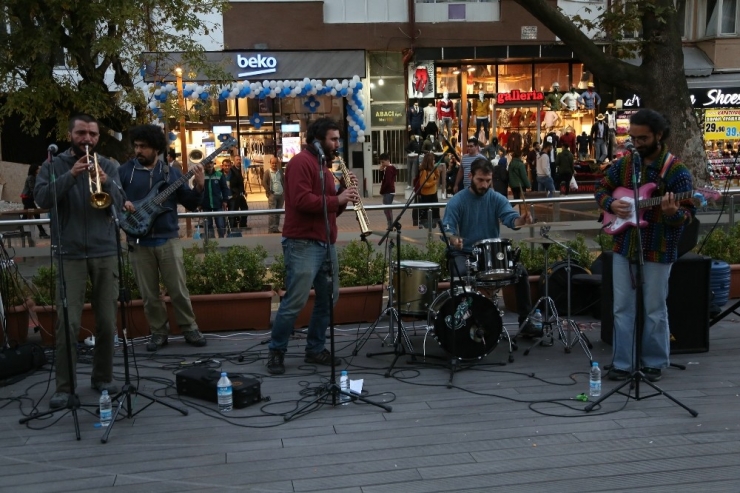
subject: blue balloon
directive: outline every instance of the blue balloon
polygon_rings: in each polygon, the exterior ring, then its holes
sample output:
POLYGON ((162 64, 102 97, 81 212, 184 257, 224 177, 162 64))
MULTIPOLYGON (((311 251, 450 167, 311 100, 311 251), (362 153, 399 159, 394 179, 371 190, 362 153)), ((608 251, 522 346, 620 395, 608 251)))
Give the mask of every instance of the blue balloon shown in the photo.
POLYGON ((210 95, 206 92, 201 92, 199 96, 200 99, 204 101, 208 100, 209 96, 210 95))
POLYGON ((343 88, 338 92, 342 95, 340 96, 347 96, 348 92, 347 88, 343 88))
POLYGON ((177 140, 177 136, 174 132, 170 132, 168 135, 169 141, 172 141, 170 142, 177 140))
POLYGON ((251 87, 247 85, 245 86, 243 86, 241 93, 244 93, 245 96, 248 96, 251 92, 251 87))
POLYGON ((362 82, 357 82, 355 88, 357 90, 358 90, 362 89, 363 85, 362 82))
POLYGON ((192 95, 193 91, 192 89, 187 89, 183 91, 183 95, 184 97, 188 97, 192 95))

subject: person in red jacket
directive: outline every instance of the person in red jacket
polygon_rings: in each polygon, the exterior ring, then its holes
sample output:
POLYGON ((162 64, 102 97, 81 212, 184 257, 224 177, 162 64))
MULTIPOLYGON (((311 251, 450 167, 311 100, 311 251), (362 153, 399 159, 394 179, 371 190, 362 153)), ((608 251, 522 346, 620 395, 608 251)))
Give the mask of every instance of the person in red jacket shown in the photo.
MULTIPOLYGON (((331 353, 325 349, 326 330, 329 323, 329 311, 332 292, 334 304, 338 298, 338 265, 335 244, 337 236, 336 217, 343 212, 350 201, 354 202, 359 200, 356 177, 350 172, 352 183, 346 188, 335 189, 334 178, 330 168, 332 159, 340 145, 340 129, 336 122, 328 118, 320 118, 312 123, 308 129, 305 148, 291 159, 286 166, 284 180, 285 217, 282 242, 286 272, 286 294, 281 302, 272 328, 267 365, 268 373, 281 374, 285 373, 284 358, 297 315, 306 304, 312 285, 315 290, 315 303, 308 330, 304 361, 310 364, 331 365, 331 353), (324 211, 324 199, 326 204, 329 233, 328 239, 324 211)), ((334 364, 340 364, 338 357, 334 364)))

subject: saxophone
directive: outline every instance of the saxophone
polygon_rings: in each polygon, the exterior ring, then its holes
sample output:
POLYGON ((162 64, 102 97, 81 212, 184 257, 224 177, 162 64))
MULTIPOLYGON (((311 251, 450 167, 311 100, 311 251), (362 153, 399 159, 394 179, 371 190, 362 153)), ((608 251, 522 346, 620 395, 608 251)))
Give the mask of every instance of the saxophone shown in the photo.
MULTIPOLYGON (((353 204, 353 208, 356 214, 359 225, 361 230, 361 234, 363 238, 371 234, 372 232, 369 225, 369 220, 363 204, 359 197, 357 201, 353 204)), ((347 187, 351 186, 351 178, 348 170, 343 161, 337 159, 337 165, 343 176, 344 182, 347 187)))

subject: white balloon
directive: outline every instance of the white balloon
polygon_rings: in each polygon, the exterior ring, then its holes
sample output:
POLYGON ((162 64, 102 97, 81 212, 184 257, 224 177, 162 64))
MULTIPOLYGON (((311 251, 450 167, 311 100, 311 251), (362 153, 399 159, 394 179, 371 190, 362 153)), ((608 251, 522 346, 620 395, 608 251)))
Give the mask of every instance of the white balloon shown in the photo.
POLYGON ((199 98, 198 93, 194 92, 190 95, 190 99, 193 100, 197 100, 199 98))
POLYGON ((148 106, 153 110, 159 107, 159 105, 157 101, 151 101, 148 106))
POLYGON ((360 139, 364 139, 365 133, 363 130, 361 130, 357 132, 359 140, 360 139))
POLYGON ((352 128, 357 132, 361 131, 360 130, 360 126, 358 124, 354 124, 352 128))
POLYGON ((351 96, 354 92, 354 89, 350 87, 348 87, 347 90, 347 96, 351 96))
POLYGON ((171 96, 176 97, 178 96, 178 92, 176 90, 172 90, 170 93, 171 96))
POLYGON ((362 110, 360 110, 359 108, 354 111, 356 115, 361 116, 362 114, 362 110))
POLYGON ((358 75, 354 75, 352 78, 352 81, 355 82, 355 83, 360 81, 360 77, 358 75))
POLYGON ((318 91, 315 87, 310 90, 312 91, 309 91, 309 95, 317 95, 318 91))
POLYGON ((353 89, 356 87, 357 82, 353 80, 349 82, 349 87, 353 89))
POLYGON ((332 88, 330 92, 330 93, 332 96, 336 96, 337 94, 337 90, 333 88, 332 88))
POLYGON ((161 89, 157 89, 154 91, 154 95, 157 96, 159 96, 161 93, 162 92, 161 89))
POLYGON ((269 81, 265 80, 263 82, 262 80, 261 86, 264 87, 268 87, 269 85, 269 81))
POLYGON ((349 83, 346 79, 344 80, 343 80, 341 84, 342 88, 347 88, 349 84, 349 83))
POLYGON ((305 84, 309 84, 310 83, 310 79, 306 77, 307 78, 304 78, 302 82, 303 82, 305 86, 305 84))
POLYGON ((274 89, 270 91, 269 95, 271 98, 275 98, 277 93, 276 93, 274 89))

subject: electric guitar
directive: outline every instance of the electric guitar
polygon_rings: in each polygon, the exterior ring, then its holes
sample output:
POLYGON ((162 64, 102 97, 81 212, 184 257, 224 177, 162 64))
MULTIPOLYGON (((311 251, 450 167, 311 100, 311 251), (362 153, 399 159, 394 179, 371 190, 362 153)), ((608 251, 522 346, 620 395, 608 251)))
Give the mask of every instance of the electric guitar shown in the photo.
MULTIPOLYGON (((625 201, 633 205, 633 209, 629 218, 620 218, 611 213, 604 211, 603 225, 602 230, 609 235, 615 235, 621 233, 629 227, 639 226, 640 229, 648 225, 644 219, 645 209, 660 205, 663 197, 652 197, 652 194, 657 187, 656 183, 648 183, 639 188, 638 193, 639 200, 637 207, 634 207, 634 194, 633 190, 622 187, 616 188, 611 196, 615 199, 625 201)), ((676 200, 681 200, 692 198, 697 194, 701 195, 707 200, 715 201, 719 199, 721 195, 719 191, 708 188, 700 188, 700 189, 684 192, 674 194, 676 200)))
POLYGON ((188 172, 162 190, 162 187, 167 183, 163 180, 155 184, 149 192, 143 199, 132 202, 135 208, 135 212, 124 212, 120 222, 120 228, 130 236, 138 238, 146 236, 151 229, 156 219, 161 215, 173 209, 162 205, 180 186, 188 181, 194 174, 198 167, 213 161, 220 153, 236 146, 238 142, 234 137, 228 136, 219 148, 205 158, 198 164, 192 167, 188 172))

